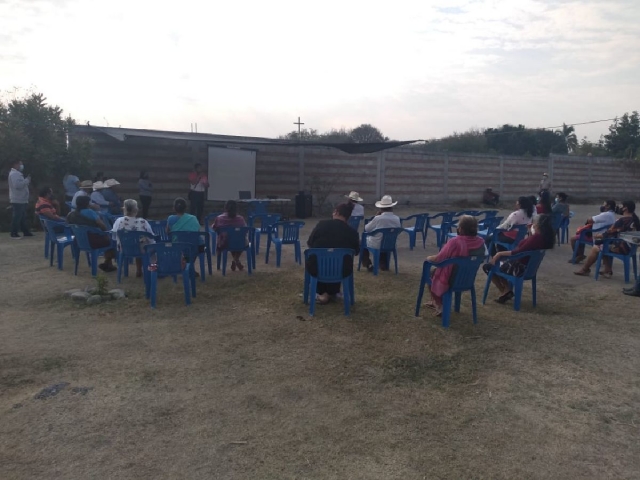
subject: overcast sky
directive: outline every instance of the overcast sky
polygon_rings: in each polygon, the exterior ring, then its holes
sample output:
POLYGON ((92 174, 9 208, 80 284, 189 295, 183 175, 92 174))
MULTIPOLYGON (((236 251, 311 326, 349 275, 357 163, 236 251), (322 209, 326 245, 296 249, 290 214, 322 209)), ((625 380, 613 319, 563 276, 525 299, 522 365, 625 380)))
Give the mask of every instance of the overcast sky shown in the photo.
MULTIPOLYGON (((199 132, 272 137, 293 130, 298 114, 307 127, 323 130, 372 123, 393 139, 435 138, 473 127, 490 127, 512 122, 537 127, 609 118, 640 108, 640 0, 565 1, 553 0, 283 1, 111 0, 107 3, 87 0, 0 0, 0 89, 30 88, 43 93, 79 121, 100 125, 189 131, 191 122, 197 122, 199 132)), ((576 127, 577 134, 594 140, 607 131, 608 123, 576 127)))

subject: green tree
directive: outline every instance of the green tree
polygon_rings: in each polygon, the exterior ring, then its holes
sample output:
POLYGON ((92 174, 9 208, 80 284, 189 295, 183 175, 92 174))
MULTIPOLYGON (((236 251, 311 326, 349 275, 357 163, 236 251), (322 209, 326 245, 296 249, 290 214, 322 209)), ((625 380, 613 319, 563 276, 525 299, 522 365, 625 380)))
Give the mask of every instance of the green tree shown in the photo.
POLYGON ((386 138, 379 129, 370 124, 362 124, 350 131, 350 136, 352 140, 356 143, 369 143, 384 142, 389 140, 387 136, 386 138))
POLYGON ((540 129, 528 129, 523 125, 514 126, 506 124, 498 128, 488 128, 484 133, 487 138, 487 144, 488 148, 500 154, 521 156, 526 155, 546 157, 551 153, 560 154, 568 154, 567 144, 561 133, 540 129))
POLYGON ((488 153, 487 138, 484 134, 484 130, 473 128, 465 132, 454 132, 452 135, 438 139, 433 139, 418 147, 426 151, 439 152, 479 153, 488 153))
POLYGON ((604 156, 608 155, 607 149, 605 148, 604 143, 603 137, 602 136, 598 142, 590 142, 587 137, 583 137, 578 144, 575 151, 577 155, 586 156, 604 156))
POLYGON ((640 151, 640 118, 637 111, 633 111, 630 116, 627 112, 621 117, 616 119, 613 124, 609 127, 609 134, 604 136, 604 145, 607 151, 614 156, 632 159, 636 157, 640 151))
POLYGON ((300 131, 300 133, 296 130, 290 132, 284 135, 277 137, 282 140, 297 141, 319 141, 321 137, 316 129, 309 129, 305 128, 300 131))
POLYGON ((16 98, 9 101, 0 101, 0 164, 6 171, 15 160, 21 160, 25 165, 25 170, 32 175, 34 186, 48 181, 53 185, 59 184, 65 173, 72 172, 81 175, 89 173, 91 153, 91 142, 84 138, 70 137, 69 133, 75 122, 69 115, 64 119, 61 107, 48 105, 43 94, 32 93, 22 98, 16 98))
POLYGON ((578 143, 577 136, 576 136, 574 127, 571 125, 567 125, 563 122, 562 129, 556 132, 564 137, 567 147, 568 153, 575 153, 577 149, 578 143))

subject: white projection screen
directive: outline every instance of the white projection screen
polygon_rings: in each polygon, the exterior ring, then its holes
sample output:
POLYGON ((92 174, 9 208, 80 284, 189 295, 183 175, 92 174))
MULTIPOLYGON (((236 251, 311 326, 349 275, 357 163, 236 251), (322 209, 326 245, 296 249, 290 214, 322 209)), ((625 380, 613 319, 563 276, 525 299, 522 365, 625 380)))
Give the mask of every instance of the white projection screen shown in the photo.
POLYGON ((228 148, 214 147, 210 146, 208 152, 208 177, 210 185, 207 196, 207 200, 224 201, 231 199, 239 199, 239 191, 250 191, 253 199, 255 196, 255 175, 256 155, 256 151, 228 148))

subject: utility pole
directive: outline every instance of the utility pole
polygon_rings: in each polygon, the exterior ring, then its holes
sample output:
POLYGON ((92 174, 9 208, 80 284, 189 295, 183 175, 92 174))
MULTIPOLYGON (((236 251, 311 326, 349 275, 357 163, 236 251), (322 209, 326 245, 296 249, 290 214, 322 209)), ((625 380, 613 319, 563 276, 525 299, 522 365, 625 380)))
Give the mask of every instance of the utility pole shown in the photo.
POLYGON ((304 125, 303 121, 302 123, 299 116, 297 122, 293 122, 295 123, 293 124, 298 126, 298 140, 301 141, 301 125, 304 125))

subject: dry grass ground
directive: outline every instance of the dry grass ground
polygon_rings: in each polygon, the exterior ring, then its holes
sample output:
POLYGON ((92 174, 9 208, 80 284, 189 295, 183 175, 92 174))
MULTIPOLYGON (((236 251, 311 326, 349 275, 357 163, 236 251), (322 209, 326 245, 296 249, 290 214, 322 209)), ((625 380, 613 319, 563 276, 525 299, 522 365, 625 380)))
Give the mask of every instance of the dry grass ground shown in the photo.
MULTIPOLYGON (((479 325, 472 326, 468 294, 463 297, 462 313, 453 315, 451 328, 445 331, 426 308, 421 319, 412 316, 423 258, 436 250, 430 237, 427 248, 409 251, 407 237, 400 237, 400 275, 356 273, 356 303, 351 318, 344 318, 339 303, 321 307, 313 320, 301 300, 303 269, 292 262, 292 251, 285 250, 282 269, 264 265, 264 251, 258 258, 258 270, 251 278, 244 273, 216 274, 198 287, 198 296, 188 309, 182 302, 180 286, 165 280, 161 283, 158 309, 152 312, 143 296, 141 283, 132 277, 122 282, 131 299, 91 308, 74 305, 60 296, 64 290, 92 284, 86 263, 74 278, 69 254, 62 273, 42 259, 42 237, 12 242, 5 233, 0 240, 0 475, 1 479, 172 478, 271 479, 292 478, 411 479, 436 478, 640 478, 640 379, 639 299, 622 296, 621 266, 617 263, 613 280, 574 277, 566 244, 548 253, 539 275, 539 307, 531 308, 530 288, 526 287, 521 313, 489 301, 479 308, 479 325), (43 388, 62 382, 70 384, 57 395, 47 399, 34 398, 43 388)), ((580 219, 596 207, 576 207, 580 219)), ((480 271, 476 288, 483 289, 485 277, 480 271)))

